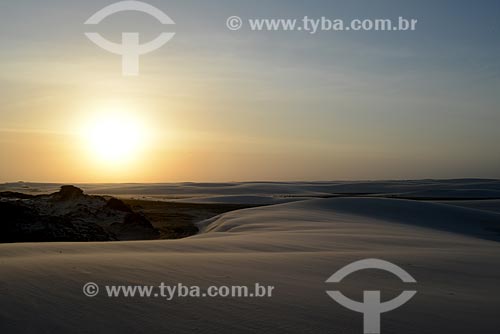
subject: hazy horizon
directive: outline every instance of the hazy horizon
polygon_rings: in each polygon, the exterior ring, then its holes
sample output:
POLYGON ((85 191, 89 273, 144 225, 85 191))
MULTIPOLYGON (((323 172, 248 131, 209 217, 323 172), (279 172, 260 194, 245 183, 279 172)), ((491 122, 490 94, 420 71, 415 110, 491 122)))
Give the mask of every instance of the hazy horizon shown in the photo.
POLYGON ((196 184, 201 185, 208 184, 212 185, 221 184, 246 184, 271 183, 292 184, 309 183, 313 184, 342 183, 385 183, 415 181, 421 182, 426 181, 446 182, 447 181, 500 181, 500 178, 486 178, 464 177, 458 178, 432 178, 410 179, 400 178, 402 179, 353 179, 311 180, 257 180, 259 179, 250 180, 204 181, 191 181, 187 180, 173 181, 137 182, 73 182, 69 180, 67 181, 46 181, 16 180, 0 181, 0 185, 13 184, 42 184, 65 185, 124 185, 131 184, 144 185, 177 184, 196 184))

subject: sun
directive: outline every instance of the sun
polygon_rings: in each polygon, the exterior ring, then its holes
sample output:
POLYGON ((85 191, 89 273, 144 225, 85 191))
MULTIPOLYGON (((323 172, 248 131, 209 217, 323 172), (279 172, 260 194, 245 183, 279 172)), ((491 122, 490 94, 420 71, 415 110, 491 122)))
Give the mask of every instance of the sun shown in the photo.
POLYGON ((99 113, 93 116, 84 128, 84 139, 88 150, 92 159, 109 164, 124 164, 135 160, 139 158, 140 151, 144 148, 146 131, 138 118, 126 112, 118 112, 99 113))

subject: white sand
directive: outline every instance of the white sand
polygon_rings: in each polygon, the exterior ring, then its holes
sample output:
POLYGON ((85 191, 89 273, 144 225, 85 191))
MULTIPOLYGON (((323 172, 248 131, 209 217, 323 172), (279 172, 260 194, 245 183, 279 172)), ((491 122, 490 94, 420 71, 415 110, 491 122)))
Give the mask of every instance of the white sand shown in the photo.
MULTIPOLYGON (((127 196, 157 196, 161 198, 179 198, 219 196, 261 196, 279 198, 317 196, 352 193, 392 194, 404 196, 453 198, 462 197, 500 197, 500 180, 466 179, 457 179, 455 180, 428 180, 360 181, 304 182, 246 182, 224 183, 180 183, 146 184, 75 184, 89 194, 99 194, 127 196)), ((0 191, 8 190, 35 193, 57 192, 61 184, 19 183, 0 184, 0 191)))
MULTIPOLYGON (((203 233, 184 240, 92 243, 0 244, 0 333, 271 333, 362 333, 362 316, 337 304, 324 292, 335 287, 323 282, 334 272, 352 261, 367 258, 381 258, 402 266, 417 280, 417 295, 403 307, 382 316, 382 333, 468 333, 493 334, 499 331, 500 283, 500 243, 493 241, 498 236, 490 229, 500 227, 500 213, 434 203, 368 198, 346 199, 319 199, 234 211, 202 223, 203 233), (80 288, 88 281, 104 284, 155 285, 163 281, 167 284, 218 285, 240 285, 258 282, 275 286, 274 297, 266 299, 209 299, 112 299, 102 296, 91 298, 83 296, 80 288)), ((363 290, 382 290, 383 300, 391 299, 407 287, 391 274, 370 270, 363 273, 354 274, 338 286, 343 293, 360 301, 363 290)))

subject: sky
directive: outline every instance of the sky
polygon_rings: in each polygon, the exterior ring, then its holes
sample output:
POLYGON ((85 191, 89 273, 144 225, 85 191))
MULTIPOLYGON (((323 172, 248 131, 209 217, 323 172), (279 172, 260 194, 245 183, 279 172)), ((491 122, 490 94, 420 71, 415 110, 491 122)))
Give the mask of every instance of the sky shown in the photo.
POLYGON ((93 27, 83 24, 93 13, 116 1, 100 0, 20 0, 0 2, 0 181, 79 182, 135 182, 399 179, 475 177, 500 178, 500 2, 494 1, 238 1, 146 0, 175 20, 175 25, 162 26, 155 18, 139 12, 116 13, 93 27), (312 34, 306 31, 251 31, 245 19, 300 19, 304 16, 345 20, 405 17, 419 19, 415 31, 323 31, 312 34), (83 35, 91 30, 118 44, 123 32, 139 32, 141 44, 151 40, 163 31, 175 32, 175 36, 160 49, 140 57, 140 76, 122 76, 121 56, 106 52, 83 35), (226 27, 226 19, 234 15, 241 17, 245 25, 234 32, 226 27))

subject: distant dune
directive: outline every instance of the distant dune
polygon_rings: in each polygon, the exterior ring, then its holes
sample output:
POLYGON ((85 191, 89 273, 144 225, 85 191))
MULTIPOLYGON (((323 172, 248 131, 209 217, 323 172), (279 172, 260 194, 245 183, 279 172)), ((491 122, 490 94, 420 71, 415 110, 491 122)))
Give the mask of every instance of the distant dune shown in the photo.
MULTIPOLYGON (((105 195, 136 196, 147 196, 166 199, 181 199, 201 197, 238 196, 259 196, 279 198, 296 197, 315 197, 352 194, 372 194, 391 195, 404 197, 467 198, 500 198, 500 180, 476 179, 457 179, 453 180, 411 180, 377 181, 335 181, 313 182, 245 182, 223 183, 168 183, 146 184, 76 184, 88 194, 105 195)), ((31 193, 48 193, 57 191, 62 184, 17 182, 0 184, 0 191, 15 191, 31 193)))

